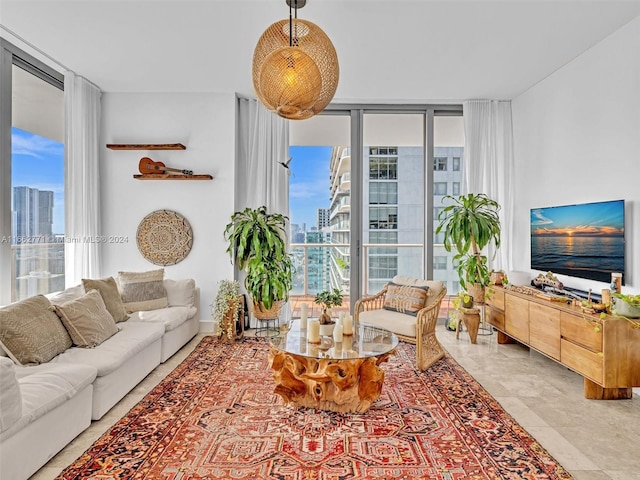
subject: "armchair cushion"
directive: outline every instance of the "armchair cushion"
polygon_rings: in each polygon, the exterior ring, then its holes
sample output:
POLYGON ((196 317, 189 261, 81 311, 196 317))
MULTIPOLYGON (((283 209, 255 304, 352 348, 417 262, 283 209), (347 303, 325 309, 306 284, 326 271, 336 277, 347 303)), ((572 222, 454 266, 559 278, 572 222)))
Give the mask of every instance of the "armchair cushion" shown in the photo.
POLYGON ((411 277, 404 276, 400 275, 396 275, 392 280, 392 284, 393 283, 401 285, 420 286, 425 286, 429 287, 429 295, 425 306, 430 306, 433 302, 437 300, 440 294, 445 286, 442 281, 434 280, 428 280, 418 279, 411 277))
POLYGON ((363 311, 359 313, 359 321, 365 323, 373 325, 390 331, 398 335, 414 338, 416 337, 416 317, 398 312, 383 309, 379 310, 363 311))
POLYGON ((429 293, 429 286, 414 286, 397 284, 392 282, 388 284, 383 309, 397 312, 409 315, 415 316, 426 304, 429 293))

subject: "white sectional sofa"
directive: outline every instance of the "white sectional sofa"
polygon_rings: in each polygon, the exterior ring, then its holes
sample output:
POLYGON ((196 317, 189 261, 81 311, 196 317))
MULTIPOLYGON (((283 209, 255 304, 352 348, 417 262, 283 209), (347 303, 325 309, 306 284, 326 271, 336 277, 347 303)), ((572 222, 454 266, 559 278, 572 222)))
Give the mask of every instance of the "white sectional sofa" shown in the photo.
MULTIPOLYGON (((29 477, 94 421, 99 419, 157 366, 168 359, 199 331, 199 290, 192 279, 178 280, 164 279, 163 284, 167 292, 168 307, 147 311, 139 311, 131 314, 128 320, 117 323, 118 332, 92 348, 70 347, 46 362, 33 366, 22 366, 7 357, 4 351, 0 351, 0 479, 22 480, 29 477)), ((59 305, 84 296, 84 289, 79 286, 49 297, 50 303, 59 305)))

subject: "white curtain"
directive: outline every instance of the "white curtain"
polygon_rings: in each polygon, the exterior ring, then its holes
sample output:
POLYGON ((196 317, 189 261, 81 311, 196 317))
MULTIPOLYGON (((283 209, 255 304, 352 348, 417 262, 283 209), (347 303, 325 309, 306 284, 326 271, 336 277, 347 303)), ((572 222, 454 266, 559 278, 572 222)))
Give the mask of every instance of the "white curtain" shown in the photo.
POLYGON ((514 159, 511 105, 510 101, 471 100, 464 102, 465 157, 463 177, 463 190, 467 193, 483 193, 499 203, 501 207, 499 214, 501 223, 501 247, 492 261, 494 253, 491 249, 488 253, 490 268, 508 271, 512 264, 510 239, 513 238, 512 232, 513 194, 512 187, 513 163, 514 159))
POLYGON ((288 121, 269 111, 256 100, 239 98, 238 114, 239 136, 235 207, 237 211, 248 207, 255 208, 265 205, 269 213, 279 213, 289 216, 289 169, 280 163, 287 163, 289 144, 289 128, 288 121))
POLYGON ((67 239, 65 246, 65 282, 67 287, 79 284, 82 278, 94 278, 100 275, 100 243, 96 241, 100 234, 99 223, 99 147, 100 103, 101 91, 94 85, 82 77, 68 71, 64 78, 65 120, 65 233, 67 239))
MULTIPOLYGON (((289 180, 290 170, 280 163, 287 163, 289 147, 289 126, 287 120, 269 111, 255 99, 238 98, 238 152, 236 176, 236 187, 235 210, 239 211, 248 207, 255 208, 265 205, 269 213, 280 213, 289 217, 289 180)), ((289 305, 284 305, 279 320, 286 321, 290 315, 289 305)), ((244 284, 244 272, 238 272, 240 284, 244 284)), ((291 238, 288 231, 287 244, 291 238)), ((255 328, 257 320, 253 319, 255 328)), ((287 230, 291 225, 287 224, 287 230)))

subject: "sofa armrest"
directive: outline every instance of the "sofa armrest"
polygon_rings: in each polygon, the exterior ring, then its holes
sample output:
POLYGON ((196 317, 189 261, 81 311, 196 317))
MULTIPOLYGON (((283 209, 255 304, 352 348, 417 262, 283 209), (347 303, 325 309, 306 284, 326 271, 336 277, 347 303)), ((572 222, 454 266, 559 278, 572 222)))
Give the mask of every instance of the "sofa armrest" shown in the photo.
POLYGON ((0 432, 4 432, 20 419, 22 415, 22 396, 18 382, 15 373, 15 366, 12 360, 6 357, 0 357, 0 432))

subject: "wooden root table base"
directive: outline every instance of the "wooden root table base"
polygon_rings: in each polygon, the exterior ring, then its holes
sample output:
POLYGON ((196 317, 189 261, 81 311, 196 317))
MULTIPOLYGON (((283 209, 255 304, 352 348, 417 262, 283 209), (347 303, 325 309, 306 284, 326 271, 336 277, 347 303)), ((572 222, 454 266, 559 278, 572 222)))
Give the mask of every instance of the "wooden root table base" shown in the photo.
POLYGON ((274 372, 274 377, 276 386, 274 392, 282 397, 286 403, 291 403, 297 406, 347 413, 362 413, 368 410, 370 406, 380 395, 384 378, 384 371, 378 366, 396 352, 393 350, 375 357, 348 359, 316 359, 285 352, 272 348, 269 353, 269 363, 274 372))

